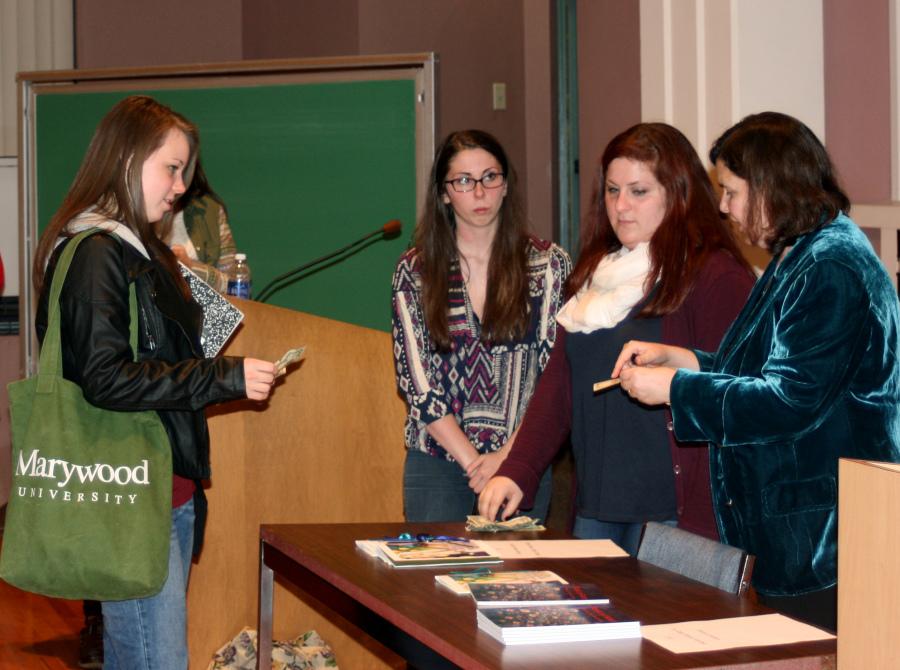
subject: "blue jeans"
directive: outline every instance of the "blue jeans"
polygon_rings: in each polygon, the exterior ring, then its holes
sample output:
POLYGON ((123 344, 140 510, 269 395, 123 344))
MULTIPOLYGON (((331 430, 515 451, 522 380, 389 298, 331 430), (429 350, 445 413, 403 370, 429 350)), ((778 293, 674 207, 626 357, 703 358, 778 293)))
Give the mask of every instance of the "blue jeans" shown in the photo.
MULTIPOLYGON (((404 515, 407 522, 464 522, 469 514, 477 514, 476 505, 477 497, 468 484, 468 479, 459 464, 415 450, 407 450, 404 472, 404 515)), ((552 468, 548 467, 541 480, 535 499, 534 508, 522 510, 523 514, 546 521, 552 490, 552 468)))
POLYGON ((187 670, 188 664, 186 617, 186 592, 191 561, 194 523, 194 501, 189 501, 172 511, 168 575, 160 592, 151 597, 121 601, 106 601, 102 603, 104 627, 104 670, 187 670))
MULTIPOLYGON (((610 539, 634 557, 637 553, 643 527, 643 522, 608 522, 588 517, 576 516, 573 531, 574 536, 581 539, 610 539)), ((673 519, 660 522, 673 526, 677 525, 677 520, 673 519)))

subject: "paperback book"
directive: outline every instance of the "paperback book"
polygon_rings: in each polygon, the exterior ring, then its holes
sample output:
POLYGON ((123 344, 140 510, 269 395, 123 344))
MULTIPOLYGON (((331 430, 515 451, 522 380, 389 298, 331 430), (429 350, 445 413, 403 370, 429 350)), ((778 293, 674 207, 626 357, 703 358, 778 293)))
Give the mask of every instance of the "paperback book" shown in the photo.
POLYGON ((609 604, 609 600, 594 584, 529 583, 531 584, 472 583, 469 589, 478 608, 499 607, 528 607, 609 604))
POLYGON ((541 570, 497 571, 485 567, 471 570, 452 572, 445 575, 436 575, 435 579, 438 584, 460 595, 470 594, 470 585, 475 584, 525 584, 550 582, 565 585, 567 581, 552 571, 541 570))
POLYGON ((502 563, 501 559, 480 541, 463 538, 432 538, 405 540, 393 539, 380 541, 374 540, 357 541, 357 546, 395 567, 431 567, 461 565, 502 563))
POLYGON ((640 623, 608 605, 581 605, 577 606, 547 605, 534 607, 514 607, 478 608, 476 615, 479 628, 506 645, 533 644, 573 641, 590 641, 633 638, 641 637, 640 623))

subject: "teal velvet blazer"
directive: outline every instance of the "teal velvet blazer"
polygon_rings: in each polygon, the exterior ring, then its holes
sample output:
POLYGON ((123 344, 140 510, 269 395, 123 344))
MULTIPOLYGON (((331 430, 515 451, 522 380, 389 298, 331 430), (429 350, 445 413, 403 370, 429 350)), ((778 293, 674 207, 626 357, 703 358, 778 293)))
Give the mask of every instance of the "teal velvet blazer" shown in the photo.
POLYGON ((839 457, 900 462, 900 367, 898 363, 898 297, 881 262, 858 227, 843 214, 825 226, 800 238, 779 264, 772 261, 715 354, 696 352, 702 371, 677 370, 671 386, 671 406, 675 435, 684 442, 710 441, 712 497, 722 541, 757 555, 752 584, 762 594, 780 596, 801 594, 833 586, 837 578, 837 470, 839 457))

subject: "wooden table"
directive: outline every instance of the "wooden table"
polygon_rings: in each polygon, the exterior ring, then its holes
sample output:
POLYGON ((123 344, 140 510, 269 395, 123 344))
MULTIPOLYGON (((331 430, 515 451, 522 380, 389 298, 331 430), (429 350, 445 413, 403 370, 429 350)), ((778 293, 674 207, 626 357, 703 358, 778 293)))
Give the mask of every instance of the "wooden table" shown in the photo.
MULTIPOLYGON (((407 660, 412 667, 424 669, 460 667, 517 669, 550 668, 672 669, 761 667, 767 670, 835 668, 835 640, 694 654, 673 654, 652 643, 640 639, 514 646, 505 646, 477 628, 474 605, 469 597, 457 595, 435 583, 434 575, 448 573, 448 568, 396 569, 354 547, 354 540, 396 535, 405 531, 486 538, 481 534, 466 534, 461 524, 289 524, 260 526, 260 566, 259 659, 271 658, 273 578, 276 573, 407 660)), ((770 609, 632 558, 606 559, 526 560, 503 562, 503 569, 550 569, 571 582, 590 582, 599 585, 617 608, 647 624, 770 613, 770 609)), ((507 533, 486 539, 537 539, 554 537, 548 533, 507 533)))

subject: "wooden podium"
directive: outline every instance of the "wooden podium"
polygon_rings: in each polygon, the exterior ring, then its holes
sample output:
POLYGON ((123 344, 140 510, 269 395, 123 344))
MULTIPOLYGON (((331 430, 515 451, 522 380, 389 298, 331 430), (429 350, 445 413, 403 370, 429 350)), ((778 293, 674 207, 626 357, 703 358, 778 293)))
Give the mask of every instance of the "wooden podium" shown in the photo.
POLYGON ((897 632, 900 628, 900 480, 900 464, 884 463, 847 459, 839 459, 838 595, 838 669, 894 670, 900 661, 900 644, 897 640, 897 632))
MULTIPOLYGON (((288 348, 306 346, 306 358, 277 383, 268 404, 244 401, 212 408, 208 411, 211 443, 212 477, 208 488, 209 514, 203 551, 191 574, 188 603, 188 621, 191 668, 206 669, 215 651, 246 626, 256 628, 260 523, 286 523, 402 521, 402 489, 404 404, 396 392, 390 336, 386 333, 251 301, 234 300, 246 318, 224 353, 276 361, 288 348)), ((355 640, 355 630, 342 630, 277 584, 278 617, 274 627, 275 639, 286 640, 314 628, 333 646, 341 667, 380 667, 393 656, 382 648, 365 650, 355 640)))

